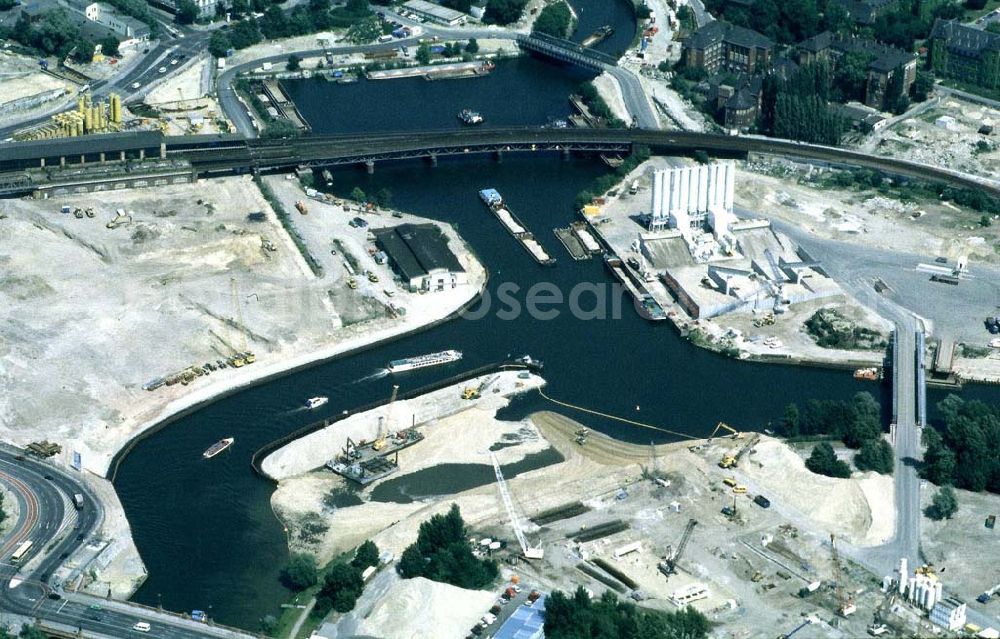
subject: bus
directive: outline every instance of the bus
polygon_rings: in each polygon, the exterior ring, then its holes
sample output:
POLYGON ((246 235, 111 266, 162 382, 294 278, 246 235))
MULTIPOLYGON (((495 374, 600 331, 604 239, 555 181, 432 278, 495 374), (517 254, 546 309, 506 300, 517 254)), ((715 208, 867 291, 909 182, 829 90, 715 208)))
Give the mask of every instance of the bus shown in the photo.
POLYGON ((11 564, 18 564, 29 552, 33 545, 31 541, 24 541, 16 549, 11 557, 11 564))

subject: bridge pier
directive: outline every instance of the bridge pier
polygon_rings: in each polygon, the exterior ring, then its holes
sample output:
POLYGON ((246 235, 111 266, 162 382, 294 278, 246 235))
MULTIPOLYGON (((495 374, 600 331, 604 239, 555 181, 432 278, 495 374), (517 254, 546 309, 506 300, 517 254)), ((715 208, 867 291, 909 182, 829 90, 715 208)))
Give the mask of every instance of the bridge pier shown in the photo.
POLYGON ((494 152, 494 158, 497 163, 502 163, 503 161, 503 152, 499 150, 498 150, 494 152))
POLYGON ((438 165, 438 159, 437 154, 430 154, 427 159, 428 163, 433 167, 437 167, 438 165))
POLYGON ((568 148, 564 148, 561 153, 563 161, 569 161, 571 158, 571 153, 569 149, 568 148))
POLYGON ((365 163, 366 174, 370 175, 374 174, 375 164, 373 160, 366 160, 365 163))

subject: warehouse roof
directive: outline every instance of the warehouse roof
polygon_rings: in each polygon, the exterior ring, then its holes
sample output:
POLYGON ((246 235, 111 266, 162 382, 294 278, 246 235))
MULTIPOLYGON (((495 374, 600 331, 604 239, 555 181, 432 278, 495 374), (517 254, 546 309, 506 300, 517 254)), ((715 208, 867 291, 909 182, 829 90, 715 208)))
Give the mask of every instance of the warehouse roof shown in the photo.
POLYGON ((387 253, 405 280, 414 280, 436 271, 460 272, 464 270, 457 258, 448 246, 448 240, 435 224, 403 224, 392 228, 374 229, 372 231, 380 248, 387 253))
POLYGON ((410 0, 402 5, 408 9, 431 16, 436 19, 446 22, 458 21, 465 17, 465 13, 424 0, 410 0))
POLYGON ((520 606, 500 628, 494 636, 494 639, 537 639, 544 636, 545 597, 541 596, 531 607, 520 606))

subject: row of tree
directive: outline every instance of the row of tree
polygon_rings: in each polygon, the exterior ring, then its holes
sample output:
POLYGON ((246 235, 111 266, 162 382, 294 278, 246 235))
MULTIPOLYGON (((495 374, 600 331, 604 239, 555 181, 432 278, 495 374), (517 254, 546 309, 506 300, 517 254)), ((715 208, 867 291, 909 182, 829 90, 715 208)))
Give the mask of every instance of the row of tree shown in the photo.
MULTIPOLYGON (((841 439, 847 447, 858 450, 854 458, 854 464, 860 471, 871 470, 884 474, 892 473, 894 466, 894 458, 891 446, 882 439, 881 412, 878 403, 870 393, 862 392, 857 394, 849 401, 827 400, 810 400, 803 411, 794 403, 786 406, 784 416, 777 426, 779 433, 787 437, 814 436, 825 436, 841 439)), ((850 466, 838 459, 831 445, 825 441, 815 447, 805 465, 813 472, 835 477, 850 477, 850 466)))
POLYGON ((1000 407, 990 406, 980 401, 966 401, 955 395, 950 395, 937 405, 942 418, 939 428, 923 428, 923 442, 926 447, 923 460, 922 473, 925 478, 940 486, 950 485, 974 491, 986 490, 1000 494, 1000 457, 996 454, 1000 447, 1000 407))
POLYGON ((612 591, 605 591, 600 598, 593 600, 581 585, 570 597, 557 589, 545 600, 545 613, 544 634, 549 639, 667 639, 671 638, 702 639, 708 636, 711 625, 706 617, 691 607, 671 613, 638 608, 630 602, 622 602, 612 591))
POLYGON ((333 563, 321 574, 317 567, 315 557, 306 553, 293 553, 281 574, 281 580, 289 588, 295 591, 301 591, 322 584, 316 595, 315 610, 317 614, 324 615, 331 610, 344 613, 353 609, 364 588, 363 572, 369 567, 379 565, 379 551, 375 543, 369 540, 359 546, 350 562, 338 561, 333 563))
POLYGON ((853 23, 846 11, 840 4, 823 0, 754 0, 749 6, 725 0, 708 0, 704 5, 714 14, 734 24, 755 30, 782 44, 789 44, 799 42, 825 30, 836 32, 849 31, 853 23))

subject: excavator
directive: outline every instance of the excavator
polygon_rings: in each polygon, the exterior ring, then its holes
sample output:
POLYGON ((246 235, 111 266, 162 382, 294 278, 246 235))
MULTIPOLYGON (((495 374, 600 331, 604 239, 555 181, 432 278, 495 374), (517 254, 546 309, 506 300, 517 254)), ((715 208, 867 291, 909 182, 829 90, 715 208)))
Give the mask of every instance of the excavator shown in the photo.
POLYGON ((737 451, 735 455, 726 454, 718 464, 719 468, 727 469, 732 468, 737 466, 741 458, 759 441, 761 436, 756 434, 737 451))
POLYGON ((722 429, 728 431, 732 434, 728 436, 732 439, 742 439, 744 435, 723 422, 720 421, 707 439, 707 443, 711 443, 714 438, 721 428, 722 429))

